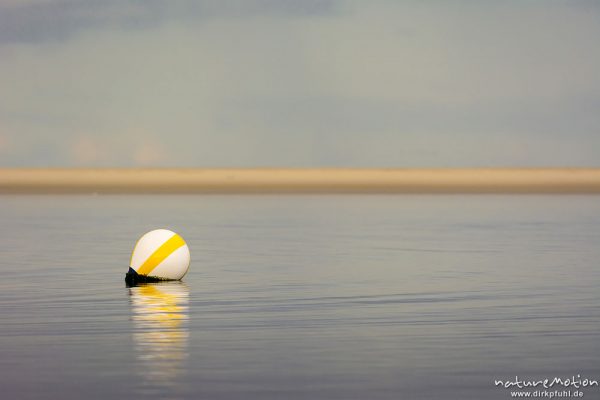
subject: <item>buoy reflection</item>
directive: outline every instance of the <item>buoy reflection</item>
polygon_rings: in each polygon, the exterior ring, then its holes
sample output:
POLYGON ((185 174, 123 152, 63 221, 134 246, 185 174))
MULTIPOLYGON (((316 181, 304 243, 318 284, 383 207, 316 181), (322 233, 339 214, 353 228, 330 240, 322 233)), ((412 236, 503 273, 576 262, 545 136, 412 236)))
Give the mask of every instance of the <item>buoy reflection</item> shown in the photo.
POLYGON ((137 369, 144 387, 151 388, 167 388, 176 384, 178 379, 184 372, 184 363, 188 356, 188 339, 189 335, 188 324, 189 290, 183 282, 165 282, 152 284, 142 284, 128 288, 132 306, 132 318, 134 326, 133 337, 137 358, 139 362, 137 369))

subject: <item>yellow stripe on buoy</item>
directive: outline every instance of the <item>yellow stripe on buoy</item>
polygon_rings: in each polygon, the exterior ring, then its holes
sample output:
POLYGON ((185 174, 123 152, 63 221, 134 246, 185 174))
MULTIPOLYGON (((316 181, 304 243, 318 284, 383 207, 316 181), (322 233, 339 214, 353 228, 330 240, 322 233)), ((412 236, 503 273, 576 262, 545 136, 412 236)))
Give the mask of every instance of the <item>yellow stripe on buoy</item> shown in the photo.
POLYGON ((147 275, 155 268, 164 260, 176 250, 186 244, 182 237, 177 234, 175 234, 158 248, 155 252, 148 257, 148 258, 137 271, 138 274, 143 275, 147 275))

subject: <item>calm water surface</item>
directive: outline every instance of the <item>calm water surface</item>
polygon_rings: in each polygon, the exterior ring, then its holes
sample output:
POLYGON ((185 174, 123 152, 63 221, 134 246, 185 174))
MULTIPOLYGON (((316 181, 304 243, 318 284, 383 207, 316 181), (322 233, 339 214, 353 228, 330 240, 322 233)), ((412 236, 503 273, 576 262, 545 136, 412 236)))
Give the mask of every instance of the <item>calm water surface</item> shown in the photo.
MULTIPOLYGON (((515 377, 565 377, 579 374, 600 380, 600 196, 361 196, 0 196, 0 398, 5 399, 384 399, 433 399, 510 398, 509 391, 495 387, 493 380, 515 377), (192 252, 192 267, 183 282, 127 288, 123 280, 135 240, 148 230, 160 227, 176 230, 187 240, 192 252)), ((600 398, 600 388, 585 390, 586 398, 600 398)))

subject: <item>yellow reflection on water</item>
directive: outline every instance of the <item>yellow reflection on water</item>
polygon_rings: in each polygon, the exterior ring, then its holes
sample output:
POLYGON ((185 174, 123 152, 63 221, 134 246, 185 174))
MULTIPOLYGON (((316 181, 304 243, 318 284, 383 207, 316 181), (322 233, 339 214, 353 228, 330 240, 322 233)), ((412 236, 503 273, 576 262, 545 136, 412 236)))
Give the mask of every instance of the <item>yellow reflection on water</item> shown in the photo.
POLYGON ((142 284, 129 288, 129 292, 132 306, 132 320, 134 325, 133 338, 138 361, 137 372, 144 386, 159 388, 167 388, 176 384, 179 378, 185 371, 184 363, 188 356, 188 348, 189 288, 183 282, 165 282, 152 284, 142 284))

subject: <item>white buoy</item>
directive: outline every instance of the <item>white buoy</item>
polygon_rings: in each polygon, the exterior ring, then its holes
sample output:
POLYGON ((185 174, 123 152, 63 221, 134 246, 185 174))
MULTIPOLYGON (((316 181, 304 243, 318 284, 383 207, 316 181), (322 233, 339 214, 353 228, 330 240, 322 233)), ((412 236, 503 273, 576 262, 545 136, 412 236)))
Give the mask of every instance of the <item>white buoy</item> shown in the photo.
POLYGON ((188 272, 190 261, 190 252, 188 247, 183 238, 174 232, 166 229, 157 229, 144 234, 137 242, 135 246, 131 257, 129 270, 126 276, 126 281, 129 283, 160 280, 180 280, 188 272))

